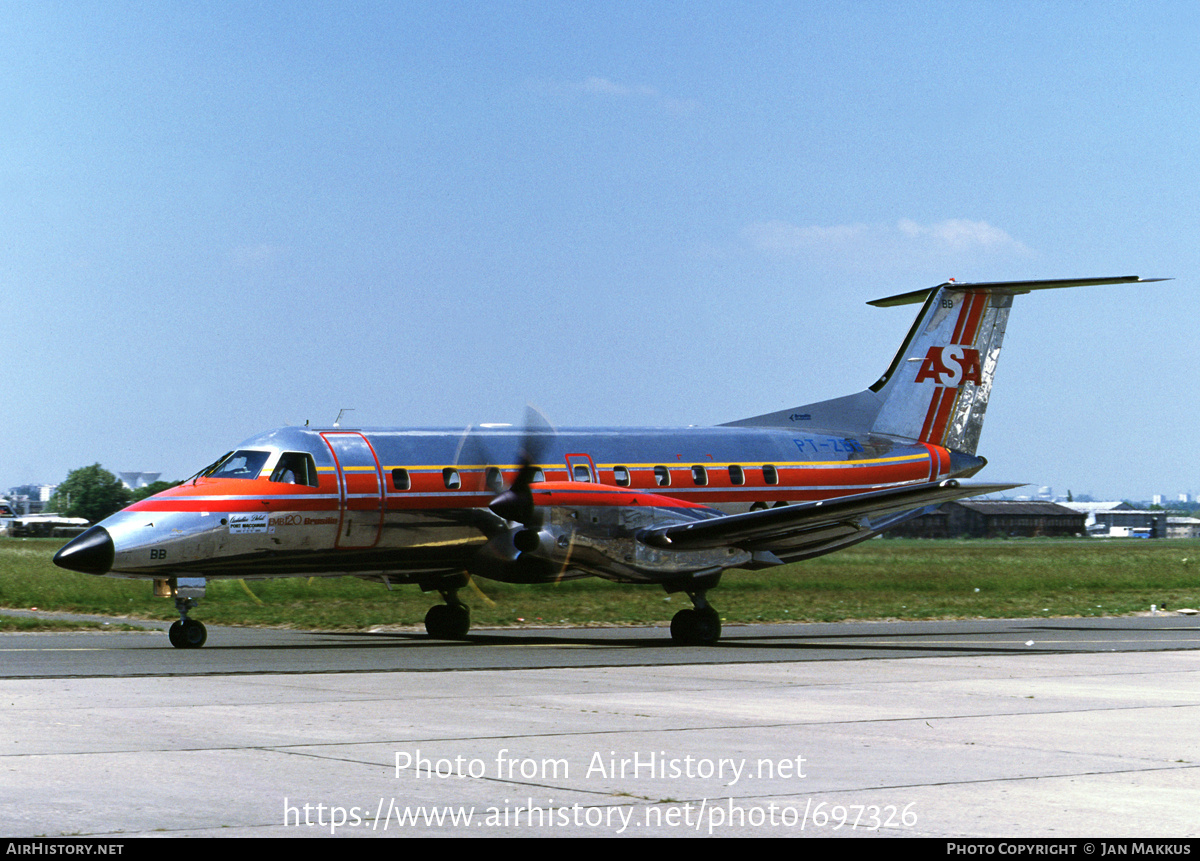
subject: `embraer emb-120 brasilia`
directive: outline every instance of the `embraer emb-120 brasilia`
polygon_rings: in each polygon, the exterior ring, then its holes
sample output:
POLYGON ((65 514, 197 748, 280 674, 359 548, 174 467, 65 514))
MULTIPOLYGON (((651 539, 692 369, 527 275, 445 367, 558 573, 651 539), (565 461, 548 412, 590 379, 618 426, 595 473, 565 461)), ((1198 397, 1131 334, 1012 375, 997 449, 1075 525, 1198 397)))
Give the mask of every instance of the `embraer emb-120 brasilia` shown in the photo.
POLYGON ((525 429, 485 425, 463 429, 360 429, 288 427, 253 436, 187 481, 116 513, 63 546, 53 561, 63 568, 97 575, 153 579, 160 593, 174 597, 181 618, 170 629, 171 644, 197 648, 207 639, 204 625, 188 616, 210 579, 349 575, 390 584, 414 584, 443 596, 424 619, 430 637, 461 638, 470 628, 469 608, 457 596, 470 576, 531 585, 591 575, 630 584, 655 584, 689 596, 694 606, 673 616, 670 635, 684 644, 712 644, 720 637, 720 617, 706 597, 728 569, 763 569, 836 551, 870 538, 936 504, 1017 486, 961 483, 986 465, 976 447, 1013 296, 1034 290, 1143 281, 1129 277, 984 283, 950 283, 872 302, 884 306, 924 302, 915 322, 884 376, 863 392, 712 427, 554 430, 530 421, 525 429))

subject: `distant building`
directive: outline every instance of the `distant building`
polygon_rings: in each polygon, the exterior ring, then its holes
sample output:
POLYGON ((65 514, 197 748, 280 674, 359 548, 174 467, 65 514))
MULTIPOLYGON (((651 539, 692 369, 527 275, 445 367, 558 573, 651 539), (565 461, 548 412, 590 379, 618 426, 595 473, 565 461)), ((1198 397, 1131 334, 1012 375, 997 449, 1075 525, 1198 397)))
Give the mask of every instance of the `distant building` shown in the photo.
POLYGON ((942 504, 937 510, 912 519, 884 534, 893 537, 944 538, 975 537, 1072 537, 1086 534, 1084 514, 1053 502, 1038 501, 982 500, 961 500, 942 504))
POLYGON ((1167 518, 1167 538, 1200 539, 1200 519, 1192 517, 1178 517, 1172 516, 1167 518))
POLYGON ((1106 524, 1098 522, 1097 517, 1102 513, 1117 511, 1130 511, 1134 510, 1132 506, 1122 501, 1103 501, 1099 502, 1063 502, 1062 505, 1078 512, 1085 514, 1085 527, 1089 535, 1107 535, 1108 528, 1106 524))
POLYGON ((153 483, 159 479, 161 473, 139 472, 128 471, 119 473, 120 478, 125 487, 131 490, 137 490, 153 483))
POLYGON ((38 514, 44 511, 46 503, 49 501, 58 485, 24 485, 11 489, 6 504, 18 515, 38 514))
MULTIPOLYGON (((1135 509, 1124 503, 1107 503, 1110 507, 1091 510, 1087 528, 1088 534, 1097 537, 1133 537, 1162 538, 1171 537, 1168 527, 1170 518, 1165 510, 1143 510, 1135 509)), ((1078 504, 1067 503, 1067 507, 1074 507, 1078 504)))

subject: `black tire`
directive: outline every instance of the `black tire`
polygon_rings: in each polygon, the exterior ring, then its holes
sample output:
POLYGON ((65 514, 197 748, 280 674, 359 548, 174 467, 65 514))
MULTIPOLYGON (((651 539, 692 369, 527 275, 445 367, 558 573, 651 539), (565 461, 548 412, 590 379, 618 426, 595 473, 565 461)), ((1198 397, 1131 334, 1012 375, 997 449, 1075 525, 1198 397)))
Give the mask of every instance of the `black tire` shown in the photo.
POLYGON ((702 609, 684 609, 675 614, 671 623, 671 634, 674 641, 681 645, 712 645, 719 641, 721 630, 720 617, 715 609, 709 607, 702 609))
POLYGON ((168 634, 169 640, 174 647, 183 649, 200 648, 206 643, 207 633, 205 626, 196 620, 189 619, 185 621, 173 623, 169 629, 168 634))
POLYGON ((183 637, 186 644, 186 648, 200 648, 205 644, 207 637, 206 627, 201 623, 195 620, 189 619, 183 623, 183 637))
POLYGON ((461 639, 465 637, 470 628, 470 608, 463 604, 453 605, 442 604, 431 607, 425 618, 425 625, 428 635, 435 639, 461 639))
POLYGON ((697 645, 713 645, 719 641, 721 634, 721 623, 719 614, 713 607, 708 607, 696 611, 696 624, 695 629, 697 645))

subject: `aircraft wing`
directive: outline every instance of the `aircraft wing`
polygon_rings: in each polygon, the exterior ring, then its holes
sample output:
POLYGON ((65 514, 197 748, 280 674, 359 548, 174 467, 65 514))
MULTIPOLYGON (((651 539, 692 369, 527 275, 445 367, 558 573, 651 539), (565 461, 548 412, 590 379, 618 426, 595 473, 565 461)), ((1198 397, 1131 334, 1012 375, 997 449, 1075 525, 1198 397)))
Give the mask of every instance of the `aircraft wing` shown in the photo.
POLYGON ((688 550, 733 546, 749 551, 774 553, 789 559, 801 558, 817 547, 864 538, 900 521, 911 512, 948 501, 1010 489, 1022 485, 962 483, 955 480, 937 482, 873 492, 829 500, 794 504, 758 511, 648 529, 638 536, 644 543, 665 549, 688 550))

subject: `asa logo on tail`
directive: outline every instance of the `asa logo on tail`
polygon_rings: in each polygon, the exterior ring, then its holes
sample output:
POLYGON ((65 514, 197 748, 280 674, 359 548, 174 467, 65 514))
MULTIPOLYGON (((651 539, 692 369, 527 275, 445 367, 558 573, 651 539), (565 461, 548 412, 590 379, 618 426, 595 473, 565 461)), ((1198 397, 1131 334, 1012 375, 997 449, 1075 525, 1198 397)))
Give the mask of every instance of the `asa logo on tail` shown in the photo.
POLYGON ((979 351, 973 348, 955 345, 929 348, 914 382, 919 383, 932 380, 941 385, 949 387, 958 387, 968 382, 981 385, 981 368, 979 351))

